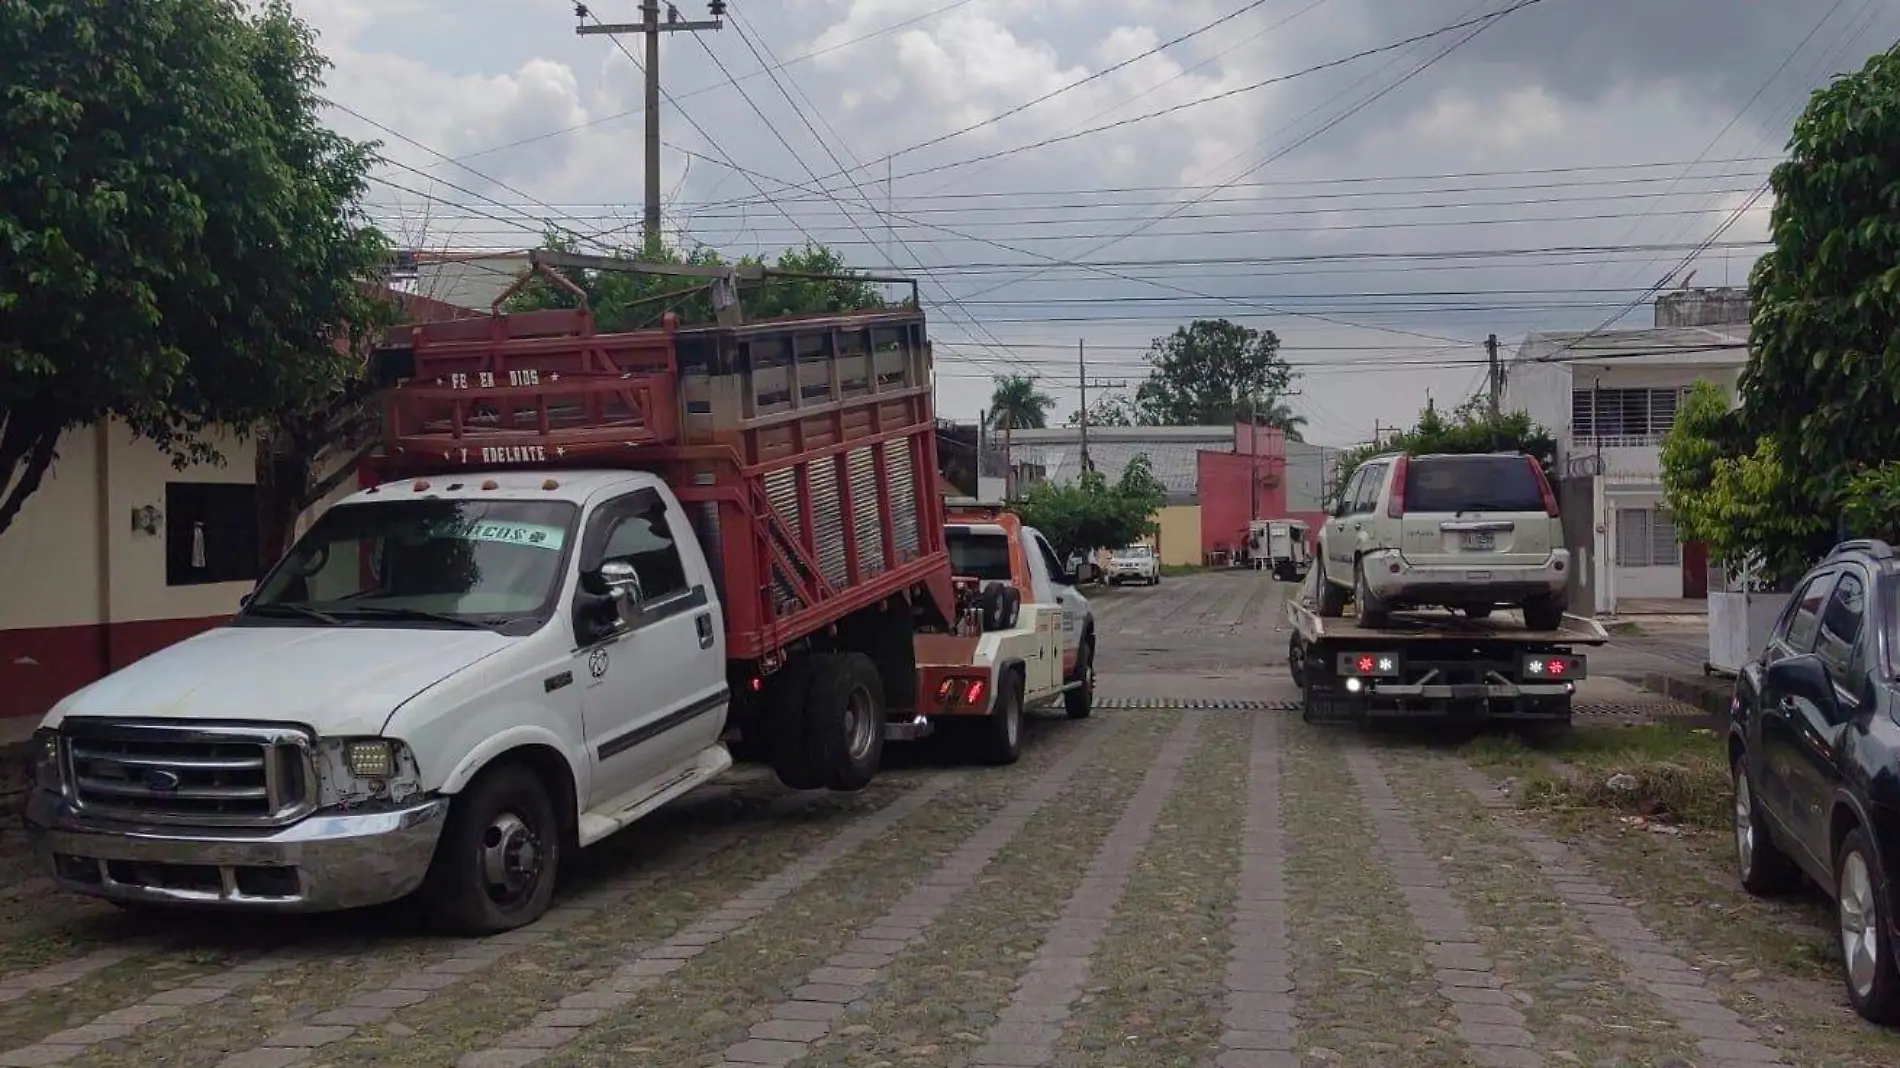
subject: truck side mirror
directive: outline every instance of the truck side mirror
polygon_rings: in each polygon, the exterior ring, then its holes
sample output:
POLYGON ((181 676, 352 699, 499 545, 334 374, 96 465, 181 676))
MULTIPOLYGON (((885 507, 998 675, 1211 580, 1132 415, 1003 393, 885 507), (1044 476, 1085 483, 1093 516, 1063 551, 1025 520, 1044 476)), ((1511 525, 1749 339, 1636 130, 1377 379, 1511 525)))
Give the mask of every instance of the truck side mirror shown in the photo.
POLYGON ((610 560, 602 563, 597 573, 618 622, 623 626, 631 626, 638 622, 644 601, 642 586, 637 572, 632 564, 621 560, 610 560))

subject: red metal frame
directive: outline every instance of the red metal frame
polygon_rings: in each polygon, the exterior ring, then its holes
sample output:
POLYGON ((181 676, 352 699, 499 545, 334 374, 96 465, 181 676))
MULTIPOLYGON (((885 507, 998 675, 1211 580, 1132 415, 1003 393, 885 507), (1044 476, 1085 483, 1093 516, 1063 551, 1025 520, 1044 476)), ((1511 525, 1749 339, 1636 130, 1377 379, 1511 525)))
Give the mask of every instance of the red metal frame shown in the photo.
MULTIPOLYGON (((858 611, 895 598, 928 598, 945 621, 957 616, 937 480, 936 426, 929 384, 882 390, 734 425, 689 442, 674 328, 600 335, 587 312, 561 310, 416 326, 406 336, 414 358, 414 375, 388 391, 386 454, 377 461, 384 476, 524 465, 630 467, 660 474, 698 522, 702 504, 716 509, 719 545, 706 547, 719 573, 730 658, 765 661, 791 643, 818 634, 858 611), (837 584, 822 572, 810 477, 820 464, 833 464, 845 553, 846 581, 837 584), (870 448, 881 554, 868 568, 860 556, 848 462, 851 452, 870 448), (797 516, 782 515, 772 504, 765 476, 793 469, 798 485, 797 516), (915 499, 896 501, 886 448, 900 441, 908 454, 915 499), (898 552, 899 508, 916 511, 917 551, 898 552), (780 590, 791 594, 782 610, 780 590)), ((866 313, 865 320, 889 323, 892 313, 866 313)))

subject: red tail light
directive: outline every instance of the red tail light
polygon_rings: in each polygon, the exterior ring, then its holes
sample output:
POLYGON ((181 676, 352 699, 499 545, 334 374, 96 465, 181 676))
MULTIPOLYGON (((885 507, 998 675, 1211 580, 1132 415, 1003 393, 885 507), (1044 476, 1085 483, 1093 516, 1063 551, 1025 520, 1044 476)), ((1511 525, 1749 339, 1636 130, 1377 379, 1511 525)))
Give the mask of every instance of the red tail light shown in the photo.
POLYGON ((1409 457, 1401 455, 1393 462, 1391 480, 1392 485, 1388 508, 1388 518, 1402 518, 1405 512, 1404 503, 1404 493, 1409 457))
POLYGON ((1535 458, 1526 456, 1525 460, 1530 466, 1541 492, 1547 515, 1554 518, 1560 516, 1560 510, 1557 498, 1540 464, 1535 458))

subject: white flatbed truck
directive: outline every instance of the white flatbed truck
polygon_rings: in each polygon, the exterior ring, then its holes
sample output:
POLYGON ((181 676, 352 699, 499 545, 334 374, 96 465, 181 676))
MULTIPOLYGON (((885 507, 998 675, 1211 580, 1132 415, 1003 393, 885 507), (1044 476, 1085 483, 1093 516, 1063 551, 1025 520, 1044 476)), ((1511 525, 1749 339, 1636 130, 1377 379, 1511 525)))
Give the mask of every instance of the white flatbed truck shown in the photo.
POLYGON ((1376 719, 1430 719, 1554 726, 1568 725, 1578 684, 1587 676, 1588 658, 1581 650, 1606 644, 1610 636, 1596 620, 1566 614, 1556 630, 1530 630, 1514 610, 1477 620, 1441 611, 1395 612, 1383 627, 1363 627, 1355 617, 1322 619, 1313 603, 1313 581, 1308 581, 1299 597, 1288 599, 1289 667, 1302 693, 1302 718, 1310 723, 1358 723, 1376 719))

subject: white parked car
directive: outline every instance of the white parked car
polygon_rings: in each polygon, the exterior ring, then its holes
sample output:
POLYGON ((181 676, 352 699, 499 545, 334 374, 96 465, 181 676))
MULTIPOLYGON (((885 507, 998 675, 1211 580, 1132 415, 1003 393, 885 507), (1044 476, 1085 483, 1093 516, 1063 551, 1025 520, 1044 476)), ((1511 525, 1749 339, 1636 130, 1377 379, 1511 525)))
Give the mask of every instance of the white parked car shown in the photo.
POLYGON ((1520 452, 1465 455, 1381 455, 1363 463, 1344 490, 1331 518, 1321 527, 1317 608, 1322 617, 1340 617, 1348 600, 1355 601, 1361 625, 1380 627, 1391 610, 1427 606, 1455 608, 1480 619, 1499 606, 1522 608, 1528 628, 1541 631, 1558 629, 1566 609, 1571 556, 1564 546, 1558 501, 1537 460, 1520 452))
POLYGON ((1117 585, 1127 582, 1139 582, 1144 585, 1157 585, 1161 578, 1159 558, 1148 545, 1133 545, 1113 550, 1106 574, 1109 585, 1117 585))

